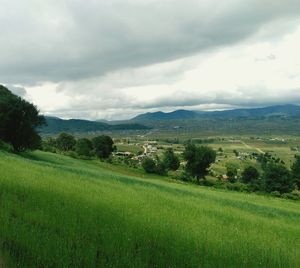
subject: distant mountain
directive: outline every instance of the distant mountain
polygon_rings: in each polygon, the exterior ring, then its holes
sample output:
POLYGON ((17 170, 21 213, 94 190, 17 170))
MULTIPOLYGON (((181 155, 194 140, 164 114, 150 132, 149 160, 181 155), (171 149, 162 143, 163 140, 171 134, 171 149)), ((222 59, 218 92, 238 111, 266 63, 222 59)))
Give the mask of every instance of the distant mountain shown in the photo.
POLYGON ((61 132, 78 133, 90 132, 99 131, 103 131, 126 130, 138 130, 149 129, 149 127, 136 123, 132 123, 116 124, 112 125, 107 123, 94 121, 75 119, 66 120, 55 117, 45 117, 47 125, 40 128, 39 131, 43 134, 56 134, 61 132))
POLYGON ((205 116, 214 117, 226 118, 247 117, 259 117, 280 116, 300 116, 300 106, 296 105, 286 104, 288 105, 279 105, 260 108, 238 109, 229 110, 221 111, 217 111, 209 112, 204 114, 205 116))
POLYGON ((185 110, 178 110, 171 112, 167 113, 159 111, 160 112, 157 112, 141 114, 137 116, 132 119, 134 121, 154 120, 166 120, 185 119, 189 119, 198 117, 199 113, 197 112, 185 110))
POLYGON ((281 116, 300 116, 300 106, 296 105, 286 104, 288 105, 279 105, 260 108, 237 109, 220 111, 216 111, 208 112, 199 111, 177 110, 172 112, 166 113, 160 111, 158 112, 141 114, 130 120, 134 121, 147 121, 170 120, 182 120, 202 118, 223 118, 230 119, 228 118, 252 117, 256 118, 258 117, 281 116))

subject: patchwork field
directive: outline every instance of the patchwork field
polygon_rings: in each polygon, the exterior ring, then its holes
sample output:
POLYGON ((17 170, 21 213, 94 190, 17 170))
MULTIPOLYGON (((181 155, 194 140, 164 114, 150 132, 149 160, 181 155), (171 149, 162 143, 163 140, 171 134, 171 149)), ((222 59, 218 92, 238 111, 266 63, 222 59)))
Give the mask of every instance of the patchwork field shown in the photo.
POLYGON ((32 267, 300 267, 300 204, 297 202, 249 194, 229 192, 153 178, 136 174, 127 175, 122 170, 118 171, 106 164, 95 161, 75 160, 64 156, 41 152, 36 152, 19 156, 0 152, 0 238, 1 252, 7 266, 32 267))

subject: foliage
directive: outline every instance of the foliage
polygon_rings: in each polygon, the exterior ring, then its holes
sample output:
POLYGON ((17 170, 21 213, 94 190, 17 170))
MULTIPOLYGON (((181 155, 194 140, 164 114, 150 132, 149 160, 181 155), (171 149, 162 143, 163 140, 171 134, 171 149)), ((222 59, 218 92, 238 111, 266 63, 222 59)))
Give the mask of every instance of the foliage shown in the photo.
POLYGON ((163 158, 163 162, 166 168, 166 169, 175 171, 179 168, 180 164, 180 160, 179 159, 175 154, 172 148, 168 148, 164 153, 163 158))
POLYGON ((89 139, 83 138, 76 140, 75 150, 76 152, 79 156, 87 156, 87 157, 91 156, 92 152, 91 152, 93 148, 92 143, 89 139))
POLYGON ((96 156, 100 158, 101 159, 107 159, 115 149, 114 144, 114 143, 111 137, 106 135, 99 135, 101 136, 94 137, 92 140, 92 144, 95 151, 96 156))
POLYGON ((145 172, 150 173, 155 173, 156 171, 156 165, 155 161, 151 158, 147 157, 148 158, 143 159, 142 164, 142 166, 145 171, 145 172))
POLYGON ((267 165, 264 173, 264 177, 265 189, 268 192, 278 191, 281 193, 286 193, 291 192, 294 188, 294 184, 293 179, 290 172, 286 167, 281 164, 277 164, 271 163, 267 165))
POLYGON ((213 162, 215 161, 216 157, 216 152, 212 149, 210 147, 204 146, 198 147, 193 144, 187 144, 184 151, 183 156, 184 158, 187 162, 186 166, 186 170, 193 176, 197 177, 198 184, 200 178, 204 178, 208 173, 208 169, 213 162))
POLYGON ((299 190, 300 188, 300 156, 298 155, 295 156, 295 161, 292 166, 291 168, 292 172, 292 175, 295 182, 299 190))
POLYGON ((237 180, 237 169, 235 167, 231 166, 227 166, 227 170, 226 174, 228 177, 228 181, 232 183, 236 182, 237 180))
POLYGON ((73 150, 76 143, 75 137, 71 135, 63 132, 64 133, 60 133, 56 140, 56 145, 59 150, 64 151, 68 151, 73 150))
POLYGON ((0 86, 0 139, 6 142, 11 144, 16 152, 23 151, 27 149, 35 149, 40 147, 41 139, 36 130, 37 127, 43 125, 45 121, 43 116, 39 115, 39 112, 36 107, 32 104, 11 93, 8 89, 1 85, 0 86))
POLYGON ((157 157, 156 164, 156 173, 159 175, 166 175, 167 173, 167 171, 165 163, 162 161, 157 157))
POLYGON ((0 141, 0 150, 6 151, 9 152, 13 152, 14 150, 12 146, 13 145, 9 145, 11 144, 5 142, 1 140, 0 141))
POLYGON ((259 179, 260 175, 258 171, 255 167, 251 166, 247 166, 249 167, 246 167, 242 173, 242 174, 241 178, 242 182, 249 184, 256 184, 259 179))

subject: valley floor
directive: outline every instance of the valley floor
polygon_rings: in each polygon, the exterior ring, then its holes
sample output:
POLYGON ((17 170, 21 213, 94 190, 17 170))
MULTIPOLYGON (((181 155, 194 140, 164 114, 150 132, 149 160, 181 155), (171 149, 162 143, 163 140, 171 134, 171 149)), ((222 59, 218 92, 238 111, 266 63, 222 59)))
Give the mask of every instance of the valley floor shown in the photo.
POLYGON ((96 161, 85 161, 54 154, 42 152, 29 153, 21 156, 0 152, 0 250, 3 256, 10 257, 6 261, 20 267, 300 267, 300 202, 242 193, 230 192, 174 182, 118 170, 114 166, 96 161))

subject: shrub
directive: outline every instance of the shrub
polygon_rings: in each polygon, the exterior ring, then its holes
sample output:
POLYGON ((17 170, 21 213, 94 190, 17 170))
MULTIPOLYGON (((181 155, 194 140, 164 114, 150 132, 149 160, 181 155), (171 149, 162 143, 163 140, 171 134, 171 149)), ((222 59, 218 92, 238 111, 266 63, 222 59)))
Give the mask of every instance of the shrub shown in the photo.
POLYGON ((248 191, 248 189, 247 185, 244 184, 239 182, 234 182, 236 183, 227 183, 226 186, 227 189, 235 191, 248 191))
POLYGON ((9 152, 13 152, 14 150, 12 145, 1 140, 0 141, 0 150, 6 151, 9 152))
POLYGON ((151 158, 145 158, 142 162, 142 166, 146 173, 155 173, 156 171, 156 165, 155 161, 151 158))
POLYGON ((287 199, 296 200, 300 200, 300 192, 298 191, 294 191, 290 193, 286 193, 282 194, 282 197, 287 199))

